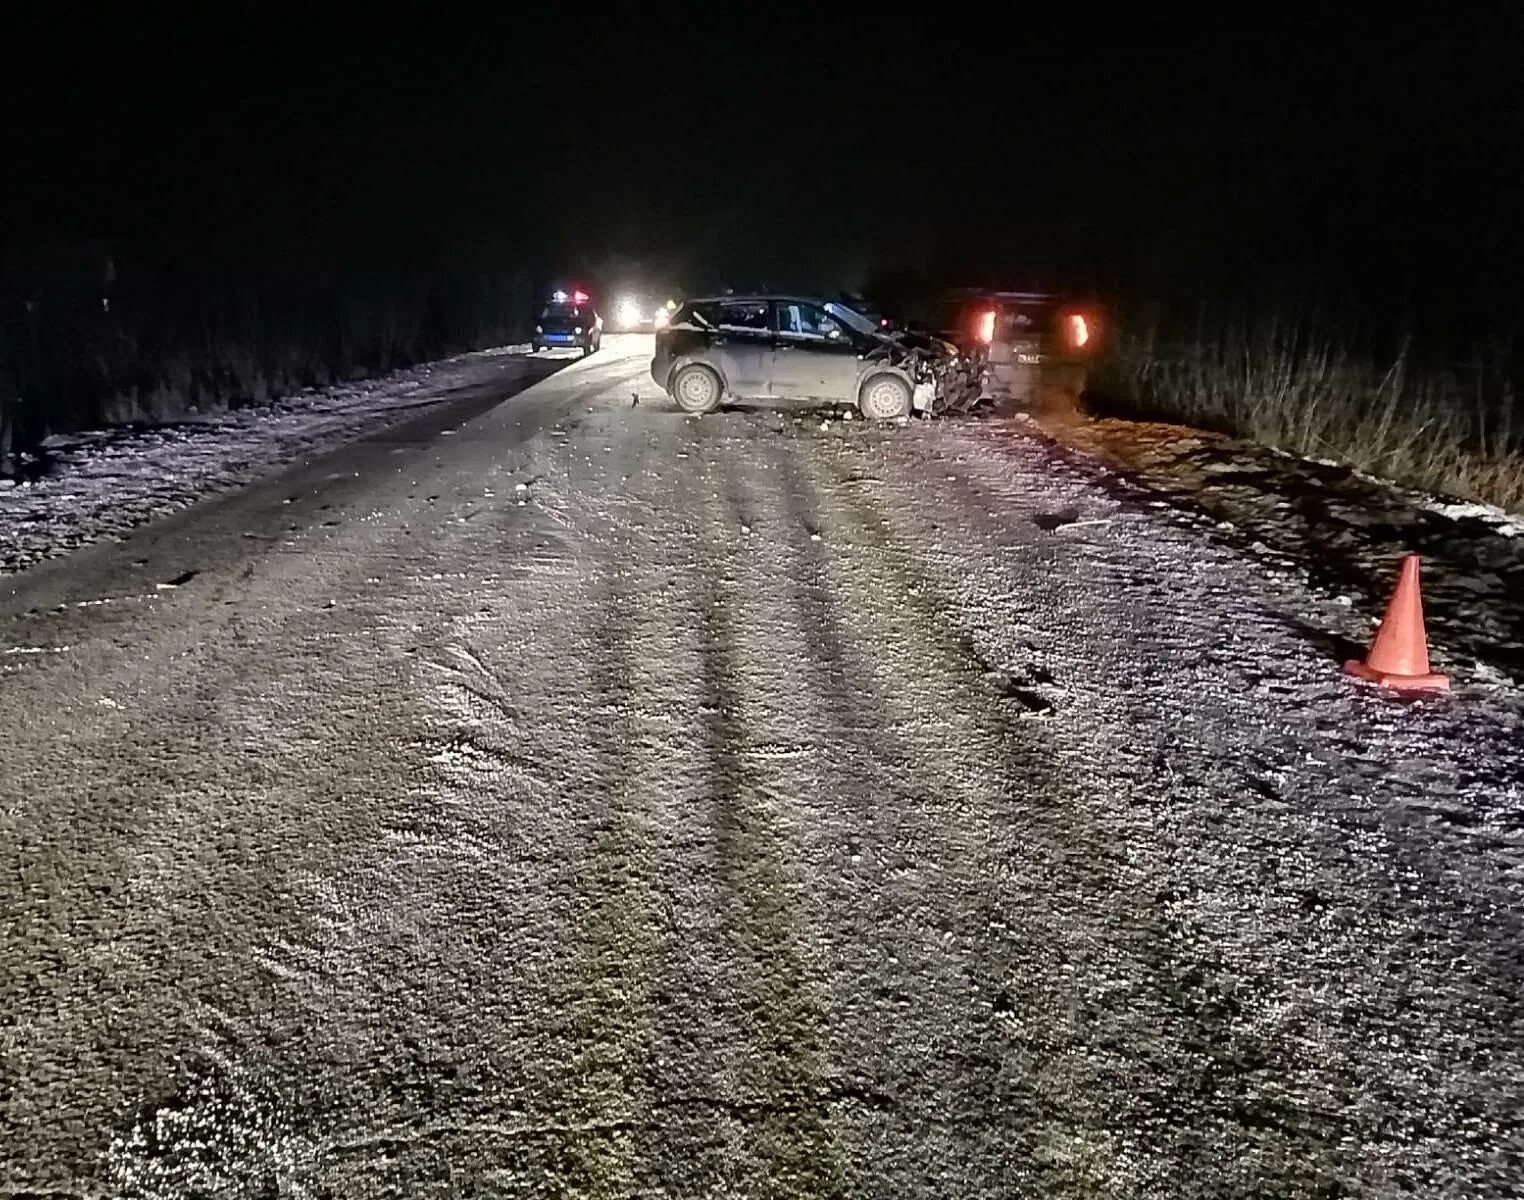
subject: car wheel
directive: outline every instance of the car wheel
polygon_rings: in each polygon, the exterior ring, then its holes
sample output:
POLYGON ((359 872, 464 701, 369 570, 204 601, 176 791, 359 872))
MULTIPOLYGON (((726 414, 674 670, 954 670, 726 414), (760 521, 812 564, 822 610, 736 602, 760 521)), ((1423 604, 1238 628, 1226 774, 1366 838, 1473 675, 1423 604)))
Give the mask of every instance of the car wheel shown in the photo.
POLYGON ((671 381, 670 393, 677 405, 685 412, 692 414, 701 414, 710 412, 719 407, 723 389, 719 376, 710 367, 694 364, 680 369, 671 381))
POLYGON ((538 342, 532 342, 531 347, 531 354, 537 354, 544 348, 542 344, 538 342))
POLYGON ((862 386, 859 397, 859 407, 864 417, 873 420, 890 420, 909 416, 912 410, 912 391, 910 385, 897 375, 881 374, 870 377, 862 386))

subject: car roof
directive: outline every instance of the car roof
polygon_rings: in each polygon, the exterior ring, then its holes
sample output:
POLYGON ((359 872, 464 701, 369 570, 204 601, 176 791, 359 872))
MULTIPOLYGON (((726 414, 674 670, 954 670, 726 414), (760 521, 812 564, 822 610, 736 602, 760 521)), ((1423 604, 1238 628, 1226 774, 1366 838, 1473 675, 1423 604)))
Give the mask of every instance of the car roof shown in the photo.
POLYGON ((850 303, 832 300, 824 297, 790 293, 745 293, 689 297, 685 300, 684 304, 752 302, 789 301, 822 305, 829 303, 839 303, 850 308, 850 303))

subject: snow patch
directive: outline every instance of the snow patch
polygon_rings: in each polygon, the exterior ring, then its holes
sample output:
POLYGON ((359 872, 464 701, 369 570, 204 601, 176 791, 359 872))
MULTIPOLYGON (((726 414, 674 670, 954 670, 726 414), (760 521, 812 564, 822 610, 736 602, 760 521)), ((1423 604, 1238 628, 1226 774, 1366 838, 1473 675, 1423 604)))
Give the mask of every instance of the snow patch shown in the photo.
POLYGON ((18 570, 102 538, 122 537, 139 524, 189 505, 207 494, 243 485, 291 464, 320 455, 385 422, 455 399, 462 390, 503 378, 509 356, 522 356, 528 347, 508 346, 473 353, 397 372, 375 380, 311 389, 269 403, 216 413, 197 413, 161 426, 126 426, 48 437, 43 443, 43 463, 33 463, 34 478, 0 479, 0 573, 18 570))
POLYGON ((304 1181, 311 1181, 320 1158, 320 1146, 296 1128, 302 1122, 290 1103, 241 1077, 220 1073, 194 1081, 184 1093, 146 1113, 128 1133, 113 1140, 106 1159, 118 1193, 152 1199, 198 1195, 307 1195, 304 1181))
POLYGON ((1453 502, 1436 499, 1417 498, 1415 502, 1419 508, 1454 519, 1476 519, 1490 525, 1495 533, 1508 537, 1524 537, 1524 520, 1500 507, 1473 502, 1453 502))

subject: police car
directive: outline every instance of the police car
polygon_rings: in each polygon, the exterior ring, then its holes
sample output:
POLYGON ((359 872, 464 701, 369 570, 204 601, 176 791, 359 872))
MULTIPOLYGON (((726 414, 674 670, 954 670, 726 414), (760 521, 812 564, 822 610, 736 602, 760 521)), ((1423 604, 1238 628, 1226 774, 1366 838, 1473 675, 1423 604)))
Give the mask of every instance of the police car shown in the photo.
POLYGON ((543 349, 556 348, 579 348, 585 356, 597 351, 601 345, 603 322, 587 293, 581 290, 566 291, 556 290, 539 314, 532 339, 532 351, 537 353, 543 349))

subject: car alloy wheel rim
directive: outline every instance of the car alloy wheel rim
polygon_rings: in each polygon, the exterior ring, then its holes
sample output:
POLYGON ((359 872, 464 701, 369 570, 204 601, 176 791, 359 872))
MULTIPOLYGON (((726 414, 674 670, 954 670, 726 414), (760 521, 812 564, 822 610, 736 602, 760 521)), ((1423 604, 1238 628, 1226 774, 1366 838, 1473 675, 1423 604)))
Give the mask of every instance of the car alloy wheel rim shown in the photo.
POLYGON ((901 391, 893 382, 885 380, 874 384, 870 387, 867 396, 869 415, 878 418, 885 418, 897 415, 901 406, 901 391))

